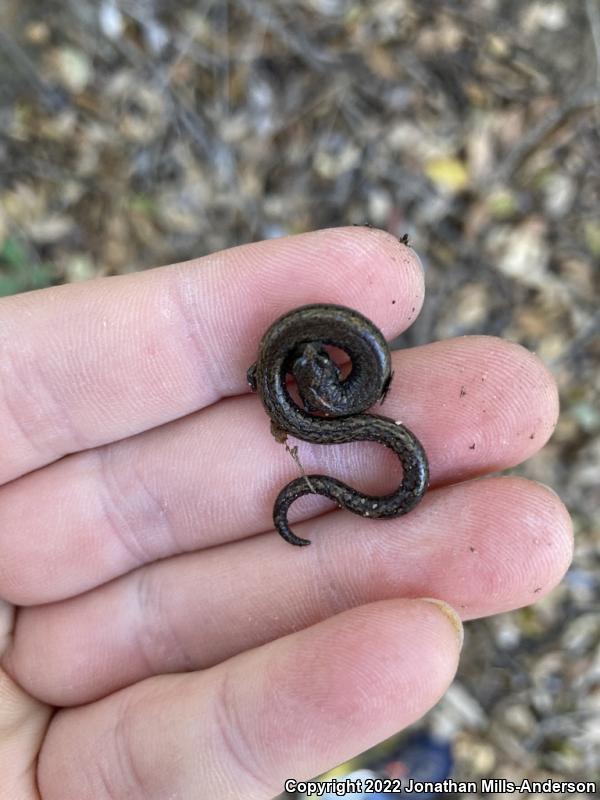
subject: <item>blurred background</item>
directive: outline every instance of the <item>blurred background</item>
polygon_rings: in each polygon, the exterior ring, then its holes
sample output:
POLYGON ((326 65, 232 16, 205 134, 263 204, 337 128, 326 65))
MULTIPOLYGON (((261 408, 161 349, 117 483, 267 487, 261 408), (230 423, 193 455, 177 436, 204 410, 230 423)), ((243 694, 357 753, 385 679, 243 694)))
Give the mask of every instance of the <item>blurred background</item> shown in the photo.
POLYGON ((563 410, 552 442, 517 472, 554 486, 572 511, 576 532, 575 563, 560 587, 533 607, 469 625, 459 676, 444 699, 419 727, 451 740, 454 777, 469 779, 488 776, 600 780, 600 122, 600 0, 456 0, 178 0, 3 0, 0 10, 0 294, 143 269, 251 241, 335 225, 368 223, 408 237, 425 263, 428 297, 420 318, 398 344, 411 346, 461 334, 494 334, 516 341, 537 352, 558 378, 563 410))

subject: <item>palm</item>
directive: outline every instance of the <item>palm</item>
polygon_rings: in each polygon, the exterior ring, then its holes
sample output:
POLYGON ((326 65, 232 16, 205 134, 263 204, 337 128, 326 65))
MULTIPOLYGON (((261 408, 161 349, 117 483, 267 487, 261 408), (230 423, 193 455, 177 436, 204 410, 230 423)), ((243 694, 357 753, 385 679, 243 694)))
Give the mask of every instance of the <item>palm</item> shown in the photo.
MULTIPOLYGON (((0 713, 0 768, 15 796, 56 800, 120 797, 266 798, 281 791, 285 776, 309 777, 367 748, 420 716, 436 701, 454 675, 459 647, 448 618, 433 604, 408 598, 440 597, 469 619, 532 603, 555 584, 568 565, 571 545, 569 520, 558 499, 539 485, 516 478, 467 479, 518 463, 539 448, 550 435, 557 415, 556 390, 541 363, 521 348, 486 337, 458 339, 394 354, 395 380, 382 412, 407 424, 421 439, 430 458, 432 488, 418 508, 403 519, 374 522, 334 510, 317 498, 295 505, 290 519, 314 544, 300 552, 271 532, 271 499, 298 468, 270 435, 267 418, 244 382, 261 334, 279 313, 307 302, 335 302, 361 309, 391 338, 410 324, 423 298, 422 274, 411 252, 381 231, 341 229, 239 248, 195 263, 6 299, 0 304, 3 386, 0 396, 0 426, 4 433, 0 496, 0 596, 20 607, 11 637, 7 605, 1 692, 12 699, 0 713)), ((380 447, 362 444, 322 448, 301 444, 302 464, 379 493, 396 482, 394 459, 380 447)))

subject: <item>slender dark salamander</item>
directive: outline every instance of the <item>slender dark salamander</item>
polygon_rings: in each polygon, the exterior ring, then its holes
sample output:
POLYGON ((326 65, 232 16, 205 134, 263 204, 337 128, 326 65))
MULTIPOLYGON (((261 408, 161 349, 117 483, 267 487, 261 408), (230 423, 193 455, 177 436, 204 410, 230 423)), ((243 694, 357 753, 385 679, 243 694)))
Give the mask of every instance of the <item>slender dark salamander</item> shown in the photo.
POLYGON ((339 305, 315 304, 298 308, 282 316, 268 329, 261 342, 257 361, 248 369, 247 378, 253 391, 257 391, 272 422, 272 433, 283 442, 286 433, 306 441, 324 444, 362 440, 379 442, 397 453, 403 468, 403 481, 394 492, 380 497, 364 494, 334 478, 322 475, 311 475, 295 479, 282 489, 275 502, 273 516, 276 529, 287 542, 301 546, 310 544, 310 540, 298 537, 290 530, 287 519, 288 509, 297 498, 310 493, 320 494, 332 499, 341 507, 365 517, 390 518, 407 513, 420 501, 428 485, 428 465, 426 455, 418 439, 403 425, 387 417, 362 413, 385 396, 392 380, 390 351, 385 338, 373 323, 357 311, 339 305), (342 380, 339 367, 325 349, 324 345, 332 345, 344 351, 351 359, 352 367, 349 375, 342 380), (299 408, 291 397, 286 386, 286 374, 294 375, 305 410, 299 408), (324 416, 311 416, 316 412, 324 416))

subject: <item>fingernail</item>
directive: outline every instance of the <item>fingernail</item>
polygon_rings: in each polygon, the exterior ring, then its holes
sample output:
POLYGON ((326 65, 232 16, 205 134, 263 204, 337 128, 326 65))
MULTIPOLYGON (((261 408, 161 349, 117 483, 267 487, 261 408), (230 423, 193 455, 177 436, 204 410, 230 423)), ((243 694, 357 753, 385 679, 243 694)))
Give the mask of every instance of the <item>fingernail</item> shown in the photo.
POLYGON ((416 250, 413 249, 415 248, 411 248, 414 256, 423 273, 425 272, 425 270, 423 262, 416 250))
POLYGON ((464 637, 464 631, 461 619, 457 612, 448 604, 441 600, 434 598, 427 597, 425 598, 419 598, 419 600, 436 605, 444 614, 450 622, 454 630, 459 643, 459 648, 462 648, 464 637))
POLYGON ((559 494, 550 486, 540 481, 537 481, 538 484, 547 490, 551 493, 557 498, 562 501, 559 494))

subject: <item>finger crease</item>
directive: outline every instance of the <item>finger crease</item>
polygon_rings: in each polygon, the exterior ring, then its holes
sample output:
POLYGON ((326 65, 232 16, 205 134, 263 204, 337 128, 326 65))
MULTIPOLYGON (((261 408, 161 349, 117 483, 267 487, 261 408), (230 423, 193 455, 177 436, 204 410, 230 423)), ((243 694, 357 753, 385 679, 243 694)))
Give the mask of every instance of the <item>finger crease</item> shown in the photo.
POLYGON ((131 703, 127 703, 120 710, 117 722, 114 729, 114 739, 116 758, 121 779, 118 785, 122 788, 118 798, 125 796, 129 798, 135 797, 147 798, 150 794, 139 770, 131 747, 132 739, 130 733, 132 729, 132 720, 136 719, 135 709, 133 709, 131 703))
POLYGON ((192 670, 198 666, 184 644, 184 638, 180 636, 175 625, 171 621, 167 612, 168 603, 163 600, 163 585, 151 566, 137 571, 135 587, 140 624, 135 626, 135 636, 138 648, 150 673, 165 672, 170 666, 173 671, 192 670))
POLYGON ((98 759, 97 763, 98 767, 98 774, 105 794, 108 800, 121 800, 122 795, 120 790, 115 789, 113 784, 114 780, 114 774, 113 770, 108 768, 103 759, 98 759))
POLYGON ((137 467, 137 461, 131 460, 129 469, 136 491, 132 492, 132 496, 140 497, 142 506, 144 510, 143 517, 149 519, 149 524, 141 527, 147 531, 155 528, 158 522, 158 529, 153 533, 156 541, 161 543, 160 552, 147 552, 151 559, 164 556, 167 550, 170 554, 180 552, 184 549, 180 544, 175 534, 175 529, 171 522, 166 501, 152 490, 140 471, 137 467), (165 546, 170 542, 170 547, 165 546))
POLYGON ((68 412, 68 408, 63 399, 58 398, 36 360, 32 359, 26 364, 15 359, 10 348, 6 348, 3 354, 4 390, 3 395, 5 407, 16 428, 32 449, 34 454, 42 457, 45 462, 61 457, 65 452, 65 446, 55 447, 65 439, 69 442, 69 449, 81 450, 89 447, 89 443, 81 436, 68 412))
POLYGON ((145 563, 152 558, 146 546, 142 544, 140 535, 133 524, 127 509, 127 503, 120 480, 116 480, 107 462, 110 461, 109 448, 98 448, 95 452, 97 456, 100 483, 102 490, 99 494, 99 498, 104 516, 113 534, 133 560, 134 564, 138 566, 145 563))
POLYGON ((189 310, 193 307, 197 307, 198 303, 192 303, 187 296, 192 291, 197 292, 197 279, 191 284, 182 271, 178 280, 173 281, 171 295, 173 304, 180 319, 183 332, 183 340, 186 345, 191 345, 191 363, 194 376, 202 371, 201 377, 203 389, 203 405, 208 405, 220 398, 219 386, 220 382, 216 379, 215 368, 215 360, 211 357, 211 353, 218 352, 220 348, 214 347, 207 331, 200 326, 198 316, 189 310), (205 397, 207 386, 212 390, 212 397, 205 397))
MULTIPOLYGON (((231 759, 234 769, 227 769, 229 775, 235 775, 235 782, 237 786, 243 786, 245 781, 249 781, 251 786, 255 787, 257 796, 271 796, 272 788, 269 784, 256 770, 257 759, 249 742, 243 731, 243 727, 236 713, 236 701, 231 697, 230 680, 226 671, 222 678, 219 682, 215 694, 214 714, 217 730, 226 753, 231 759)), ((251 792, 244 786, 244 796, 250 796, 251 792)))

